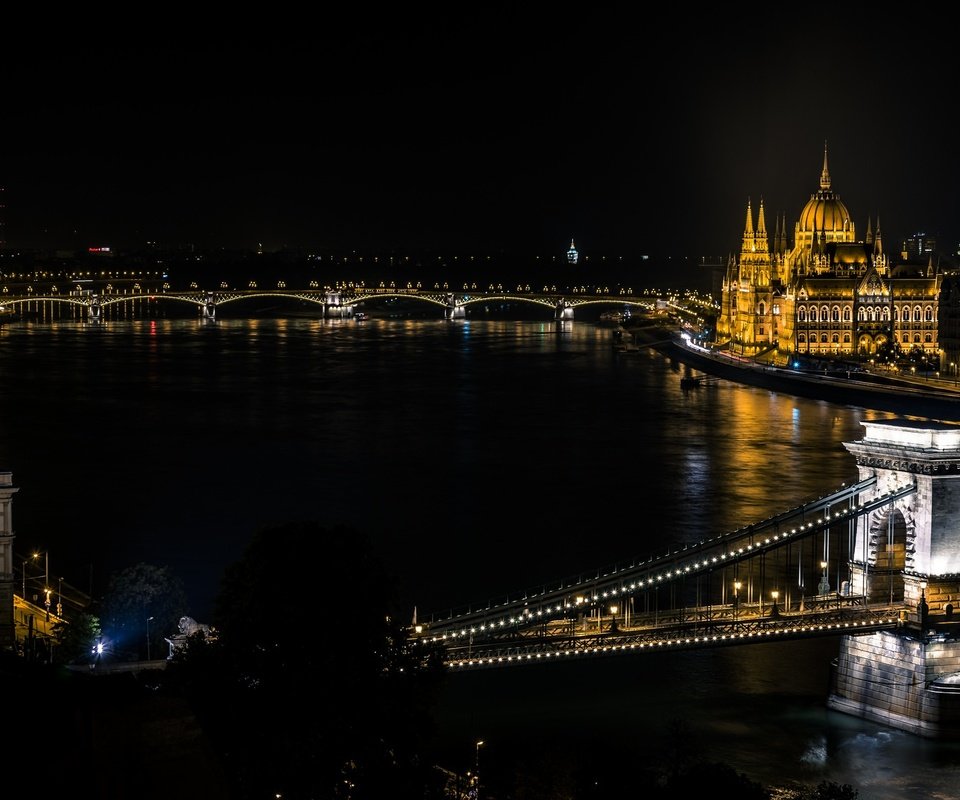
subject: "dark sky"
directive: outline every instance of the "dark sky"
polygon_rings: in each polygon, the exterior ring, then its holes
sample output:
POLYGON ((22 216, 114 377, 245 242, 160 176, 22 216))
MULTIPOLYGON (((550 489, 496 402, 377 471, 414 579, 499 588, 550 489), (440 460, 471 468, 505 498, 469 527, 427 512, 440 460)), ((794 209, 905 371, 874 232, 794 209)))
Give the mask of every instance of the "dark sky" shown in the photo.
POLYGON ((291 16, 227 21, 215 30, 199 31, 183 17, 164 24, 95 29, 12 40, 0 57, 5 76, 0 185, 6 186, 6 239, 12 247, 137 247, 147 241, 215 247, 295 247, 368 251, 405 250, 561 253, 574 236, 582 253, 724 255, 739 246, 747 199, 764 199, 769 229, 782 213, 791 227, 818 182, 826 139, 835 189, 847 205, 862 237, 868 218, 879 218, 888 249, 918 229, 938 236, 942 249, 955 250, 960 237, 957 197, 958 152, 952 106, 958 74, 951 24, 937 18, 880 20, 875 6, 856 6, 807 20, 688 7, 625 15, 543 10, 540 17, 520 19, 510 5, 447 19, 377 19, 373 7, 350 20, 291 16))

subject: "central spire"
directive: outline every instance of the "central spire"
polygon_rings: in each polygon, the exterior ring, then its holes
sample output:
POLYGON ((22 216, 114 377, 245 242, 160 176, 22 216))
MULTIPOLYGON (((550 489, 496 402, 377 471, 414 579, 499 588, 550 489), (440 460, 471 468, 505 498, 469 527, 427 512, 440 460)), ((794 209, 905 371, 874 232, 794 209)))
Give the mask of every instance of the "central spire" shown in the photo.
POLYGON ((824 146, 824 151, 823 168, 820 179, 820 186, 822 190, 829 190, 831 186, 831 181, 828 168, 827 147, 827 143, 825 139, 824 146))

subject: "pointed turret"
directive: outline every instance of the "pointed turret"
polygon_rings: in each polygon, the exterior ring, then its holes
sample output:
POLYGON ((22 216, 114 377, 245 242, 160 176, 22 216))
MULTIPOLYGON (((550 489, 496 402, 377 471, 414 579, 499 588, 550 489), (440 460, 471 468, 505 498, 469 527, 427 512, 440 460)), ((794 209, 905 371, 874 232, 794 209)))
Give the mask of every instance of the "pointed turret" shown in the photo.
POLYGON ((753 222, 751 200, 748 198, 746 213, 746 219, 745 228, 742 241, 742 252, 747 254, 755 251, 755 236, 753 222))
POLYGON ((825 191, 830 189, 831 185, 831 181, 828 168, 827 143, 825 139, 824 146, 824 152, 823 167, 820 179, 820 188, 825 191))
POLYGON ((755 252, 764 253, 769 253, 769 247, 765 223, 764 203, 762 197, 761 198, 758 213, 758 219, 756 233, 754 237, 754 246, 755 252))
POLYGON ((874 239, 874 253, 879 256, 883 254, 882 245, 880 225, 879 214, 877 218, 876 229, 876 233, 874 239))
POLYGON ((873 243, 873 236, 870 217, 868 217, 866 234, 865 237, 865 241, 868 245, 873 243))

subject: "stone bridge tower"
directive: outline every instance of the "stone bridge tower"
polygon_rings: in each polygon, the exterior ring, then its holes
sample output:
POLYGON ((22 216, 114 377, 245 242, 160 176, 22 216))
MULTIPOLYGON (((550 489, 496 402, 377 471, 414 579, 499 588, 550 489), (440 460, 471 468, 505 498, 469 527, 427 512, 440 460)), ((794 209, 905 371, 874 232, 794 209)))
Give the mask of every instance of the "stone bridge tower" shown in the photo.
POLYGON ((864 502, 903 486, 914 485, 917 490, 858 519, 850 564, 849 595, 864 595, 869 602, 901 606, 901 629, 843 637, 829 704, 832 708, 925 736, 954 738, 960 736, 960 555, 960 425, 924 420, 893 419, 863 422, 867 434, 860 441, 843 443, 856 458, 860 481, 876 475, 876 485, 860 497, 864 502))

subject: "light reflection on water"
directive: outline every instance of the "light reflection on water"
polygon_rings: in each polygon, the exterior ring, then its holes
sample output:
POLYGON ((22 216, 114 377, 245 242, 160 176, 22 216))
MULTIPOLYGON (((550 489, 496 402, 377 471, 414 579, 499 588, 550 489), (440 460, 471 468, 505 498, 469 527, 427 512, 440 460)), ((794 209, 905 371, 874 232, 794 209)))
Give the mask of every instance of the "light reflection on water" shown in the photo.
MULTIPOLYGON (((889 414, 786 396, 718 381, 684 392, 678 384, 683 368, 651 352, 615 354, 608 330, 592 324, 484 320, 232 320, 222 317, 214 326, 183 320, 4 326, 0 333, 0 468, 11 470, 20 491, 15 502, 18 551, 41 545, 76 586, 101 585, 111 569, 141 560, 168 565, 186 580, 197 619, 207 618, 219 574, 260 524, 314 517, 367 530, 420 615, 640 557, 729 531, 833 490, 856 477, 854 461, 841 444, 861 437, 861 421, 889 414)), ((835 640, 803 642, 461 675, 446 690, 443 719, 445 739, 469 752, 476 737, 488 740, 485 755, 506 759, 506 746, 564 748, 571 740, 587 751, 599 742, 623 759, 640 746, 654 748, 668 720, 682 720, 708 751, 767 782, 830 779, 858 785, 863 800, 957 796, 957 751, 825 710, 830 660, 838 652, 835 640)))

